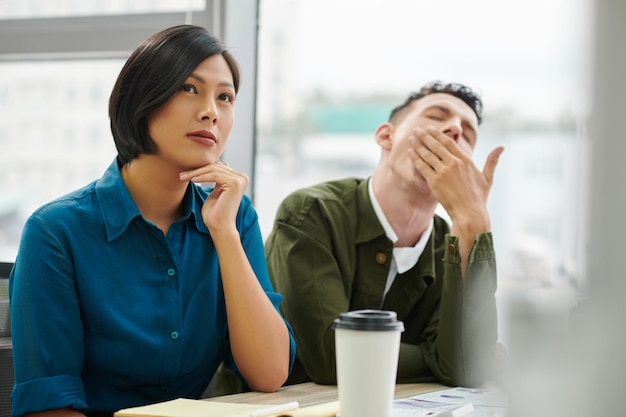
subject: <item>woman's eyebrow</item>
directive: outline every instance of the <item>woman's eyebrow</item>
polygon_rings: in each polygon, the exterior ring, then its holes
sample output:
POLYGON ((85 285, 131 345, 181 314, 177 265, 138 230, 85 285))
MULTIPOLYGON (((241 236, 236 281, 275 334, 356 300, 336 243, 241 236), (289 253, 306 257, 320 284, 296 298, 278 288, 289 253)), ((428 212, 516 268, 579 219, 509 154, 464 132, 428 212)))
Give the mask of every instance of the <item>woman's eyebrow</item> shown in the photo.
MULTIPOLYGON (((195 73, 189 74, 189 78, 193 78, 204 84, 206 84, 207 83, 204 77, 195 73)), ((218 84, 218 86, 223 87, 227 87, 235 89, 234 88, 234 83, 230 82, 223 81, 218 84)))

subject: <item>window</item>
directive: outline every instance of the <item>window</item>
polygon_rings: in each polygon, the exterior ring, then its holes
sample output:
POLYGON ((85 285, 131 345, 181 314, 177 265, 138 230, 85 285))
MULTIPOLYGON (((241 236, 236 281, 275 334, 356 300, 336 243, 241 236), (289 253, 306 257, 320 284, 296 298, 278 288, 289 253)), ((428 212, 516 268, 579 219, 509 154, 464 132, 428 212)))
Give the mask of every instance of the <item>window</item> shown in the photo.
POLYGON ((222 37, 224 2, 219 0, 138 0, 134 1, 104 0, 57 0, 0 0, 0 260, 12 262, 15 258, 23 224, 28 216, 40 205, 99 178, 116 154, 109 127, 108 98, 116 78, 129 53, 144 39, 162 29, 176 24, 191 23, 202 25, 222 37))
POLYGON ((255 199, 264 235, 269 235, 278 203, 293 190, 325 180, 350 176, 370 176, 381 154, 372 137, 375 127, 386 120, 391 109, 424 83, 437 79, 464 83, 482 92, 486 110, 473 160, 482 168, 487 154, 496 146, 504 145, 489 203, 498 258, 501 314, 506 315, 506 297, 520 285, 540 285, 570 297, 579 290, 582 264, 580 226, 585 128, 587 116, 590 25, 587 0, 529 1, 519 2, 447 0, 433 1, 369 0, 265 0, 260 3, 255 199))
POLYGON ((4 259, 14 259, 16 247, 23 223, 28 215, 43 203, 58 197, 99 177, 113 159, 116 153, 109 131, 106 97, 91 94, 94 88, 102 87, 110 91, 117 75, 123 64, 123 60, 107 60, 69 61, 65 60, 40 62, 10 62, 0 63, 0 90, 5 92, 5 98, 0 104, 0 121, 6 138, 0 142, 0 189, 3 203, 0 207, 0 255, 4 259))
POLYGON ((124 0, 59 0, 55 1, 35 0, 0 0, 0 19, 44 18, 76 16, 111 15, 168 12, 175 12, 198 11, 204 9, 204 0, 135 0, 131 2, 124 0))

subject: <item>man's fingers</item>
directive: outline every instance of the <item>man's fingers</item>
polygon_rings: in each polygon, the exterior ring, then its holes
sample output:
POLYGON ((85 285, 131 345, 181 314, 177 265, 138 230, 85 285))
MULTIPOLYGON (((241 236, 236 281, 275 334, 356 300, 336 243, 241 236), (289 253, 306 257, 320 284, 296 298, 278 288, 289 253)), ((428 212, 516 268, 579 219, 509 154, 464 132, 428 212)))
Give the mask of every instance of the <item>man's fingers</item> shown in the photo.
POLYGON ((450 155, 458 158, 462 158, 467 154, 462 150, 457 141, 442 131, 429 126, 426 131, 433 141, 432 149, 443 161, 450 155))
POLYGON ((501 146, 494 149, 488 156, 483 169, 483 174, 485 178, 486 178, 490 185, 493 183, 493 179, 496 167, 500 156, 504 150, 504 147, 501 146))

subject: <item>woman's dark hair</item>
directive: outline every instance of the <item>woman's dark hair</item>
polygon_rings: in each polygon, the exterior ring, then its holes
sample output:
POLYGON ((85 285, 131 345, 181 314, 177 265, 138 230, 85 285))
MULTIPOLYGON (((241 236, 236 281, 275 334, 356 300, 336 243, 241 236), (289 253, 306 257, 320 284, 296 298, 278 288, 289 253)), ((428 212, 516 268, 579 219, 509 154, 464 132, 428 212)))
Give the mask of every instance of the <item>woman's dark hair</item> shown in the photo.
POLYGON ((392 110, 389 118, 389 122, 393 122, 399 117, 403 110, 409 106, 413 102, 431 94, 438 93, 444 93, 452 95, 462 100, 476 113, 479 126, 482 121, 482 113, 483 107, 482 100, 479 94, 470 88, 462 84, 456 83, 444 83, 440 81, 434 81, 425 85, 417 92, 412 93, 403 103, 392 110))
POLYGON ((207 58, 220 53, 229 65, 233 78, 235 92, 239 91, 240 75, 237 62, 221 42, 202 27, 191 25, 181 25, 166 29, 152 36, 141 44, 131 55, 120 72, 111 94, 109 104, 109 114, 112 133, 118 153, 118 163, 122 166, 127 164, 140 154, 152 154, 156 152, 156 146, 149 134, 147 120, 150 114, 168 100, 181 86, 196 67, 207 58))

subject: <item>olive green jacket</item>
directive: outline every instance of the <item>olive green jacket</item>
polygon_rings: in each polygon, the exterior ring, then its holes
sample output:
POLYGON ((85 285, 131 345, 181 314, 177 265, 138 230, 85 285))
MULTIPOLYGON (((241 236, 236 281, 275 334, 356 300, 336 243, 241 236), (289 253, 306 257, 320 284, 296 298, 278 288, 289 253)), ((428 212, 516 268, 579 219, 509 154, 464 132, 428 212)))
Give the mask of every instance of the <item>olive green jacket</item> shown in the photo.
POLYGON ((417 264, 410 270, 397 276, 383 301, 383 294, 392 258, 393 243, 389 240, 373 209, 368 192, 367 179, 350 178, 321 184, 294 192, 284 200, 278 210, 274 227, 265 245, 270 276, 275 290, 284 296, 280 311, 293 328, 297 346, 297 361, 288 383, 311 381, 322 384, 336 384, 335 353, 333 322, 342 312, 369 308, 395 311, 405 327, 401 341, 397 382, 417 382, 436 381, 453 386, 478 386, 491 375, 497 338, 496 289, 496 264, 491 233, 479 234, 472 247, 464 279, 461 273, 456 237, 448 235, 450 226, 439 216, 435 216, 432 235, 417 264))

